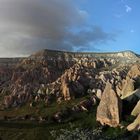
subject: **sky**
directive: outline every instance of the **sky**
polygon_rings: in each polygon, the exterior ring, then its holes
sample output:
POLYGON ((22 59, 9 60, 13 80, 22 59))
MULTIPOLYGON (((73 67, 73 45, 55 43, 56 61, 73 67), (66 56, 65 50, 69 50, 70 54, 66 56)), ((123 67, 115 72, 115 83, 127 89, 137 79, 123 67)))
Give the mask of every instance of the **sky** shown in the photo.
POLYGON ((48 49, 70 51, 79 51, 106 52, 130 50, 140 54, 140 38, 139 40, 140 32, 140 17, 139 19, 140 7, 139 9, 140 1, 138 0, 0 0, 0 57, 5 57, 26 56, 37 51, 44 49, 48 49))

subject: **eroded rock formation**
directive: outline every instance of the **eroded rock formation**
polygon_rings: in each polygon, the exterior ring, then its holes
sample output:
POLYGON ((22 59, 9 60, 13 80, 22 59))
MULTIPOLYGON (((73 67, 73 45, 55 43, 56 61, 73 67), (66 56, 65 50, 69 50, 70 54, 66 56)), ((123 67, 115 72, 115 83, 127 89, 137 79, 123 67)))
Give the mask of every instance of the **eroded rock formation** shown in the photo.
MULTIPOLYGON (((19 107, 24 104, 29 103, 30 107, 34 107, 34 103, 44 102, 48 106, 54 102, 61 104, 65 99, 65 101, 83 97, 85 96, 89 98, 81 101, 71 109, 74 112, 83 111, 87 111, 90 109, 100 101, 97 111, 97 120, 103 125, 108 125, 114 127, 118 126, 120 122, 121 118, 121 112, 123 112, 123 119, 128 115, 132 114, 139 117, 139 112, 140 88, 140 71, 139 56, 132 52, 106 53, 75 53, 55 51, 47 50, 43 50, 19 61, 12 62, 11 68, 8 60, 8 66, 3 63, 5 59, 0 62, 0 90, 2 98, 0 98, 2 108, 19 107), (123 101, 123 108, 121 107, 123 101), (128 114, 126 113, 128 109, 128 114), (135 104, 136 106, 134 110, 135 104)), ((54 115, 56 119, 63 116, 61 113, 56 113, 56 116, 54 115)), ((136 119, 135 124, 140 124, 139 119, 136 119)), ((132 129, 131 130, 135 129, 135 125, 132 129)))
POLYGON ((121 101, 116 92, 114 88, 111 83, 107 82, 105 89, 101 98, 100 104, 99 105, 97 109, 97 121, 98 121, 103 125, 108 125, 112 127, 115 127, 119 125, 121 118, 121 111, 122 111, 121 109, 122 105, 121 101))

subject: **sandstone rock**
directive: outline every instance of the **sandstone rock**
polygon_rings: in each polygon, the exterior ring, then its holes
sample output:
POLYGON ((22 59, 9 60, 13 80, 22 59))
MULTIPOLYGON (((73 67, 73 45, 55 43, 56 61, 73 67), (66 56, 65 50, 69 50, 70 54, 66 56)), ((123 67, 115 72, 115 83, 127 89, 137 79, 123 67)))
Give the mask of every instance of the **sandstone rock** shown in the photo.
POLYGON ((102 95, 102 93, 101 89, 97 89, 97 91, 95 95, 96 95, 98 99, 101 99, 102 95))
POLYGON ((140 113, 140 99, 131 113, 131 115, 136 116, 138 116, 140 113))
POLYGON ((98 122, 99 121, 102 125, 108 125, 112 127, 115 127, 119 125, 121 117, 121 101, 117 94, 115 90, 109 82, 107 82, 105 89, 102 95, 100 103, 97 109, 97 114, 96 118, 98 122))
POLYGON ((127 126, 127 130, 130 131, 136 130, 140 130, 140 113, 135 120, 134 121, 134 122, 127 126))
POLYGON ((128 73, 128 76, 132 78, 139 76, 140 76, 140 65, 135 64, 135 65, 132 66, 128 73))
MULTIPOLYGON (((60 97, 63 97, 64 100, 69 100, 78 97, 79 95, 82 96, 87 93, 87 89, 96 89, 92 93, 98 92, 97 97, 101 98, 100 92, 104 90, 107 79, 112 83, 120 81, 126 77, 126 71, 127 71, 123 65, 119 64, 117 67, 123 66, 123 70, 118 71, 118 68, 111 70, 107 68, 113 68, 107 66, 114 66, 111 64, 118 64, 119 60, 115 58, 122 58, 128 56, 123 53, 116 53, 107 54, 75 53, 71 53, 52 51, 48 50, 44 50, 37 53, 30 56, 30 57, 26 58, 21 62, 13 69, 4 69, 0 67, 0 91, 5 91, 6 88, 9 94, 10 92, 10 96, 5 100, 5 104, 10 107, 15 106, 19 106, 25 103, 31 99, 34 99, 36 103, 41 100, 48 102, 47 96, 53 96, 54 101, 60 101, 60 97), (101 91, 97 91, 99 88, 101 91)), ((139 66, 137 66, 129 71, 128 77, 132 76, 139 75, 139 66), (133 73, 134 70, 134 75, 133 73)), ((119 90, 116 92, 120 92, 119 90)), ((118 89, 122 90, 121 88, 118 89)))
POLYGON ((71 90, 68 85, 68 83, 63 82, 61 87, 63 96, 64 98, 64 100, 70 100, 71 98, 71 91, 69 90, 71 90))
POLYGON ((64 98, 64 100, 70 100, 72 95, 70 94, 72 94, 69 84, 70 80, 69 82, 69 78, 72 78, 68 75, 72 73, 65 73, 61 78, 61 87, 60 87, 62 94, 64 98))
POLYGON ((121 95, 122 89, 122 82, 119 81, 116 85, 116 91, 119 97, 123 96, 121 95))
POLYGON ((121 95, 121 99, 123 99, 131 95, 133 94, 131 93, 135 90, 134 87, 134 80, 128 77, 127 77, 124 83, 124 85, 122 89, 121 95))
POLYGON ((98 100, 97 101, 97 97, 94 95, 90 98, 92 102, 92 105, 96 105, 98 100))
POLYGON ((125 100, 131 103, 131 102, 135 103, 139 101, 140 99, 140 89, 137 89, 132 92, 128 94, 130 95, 128 96, 127 96, 123 99, 125 100))

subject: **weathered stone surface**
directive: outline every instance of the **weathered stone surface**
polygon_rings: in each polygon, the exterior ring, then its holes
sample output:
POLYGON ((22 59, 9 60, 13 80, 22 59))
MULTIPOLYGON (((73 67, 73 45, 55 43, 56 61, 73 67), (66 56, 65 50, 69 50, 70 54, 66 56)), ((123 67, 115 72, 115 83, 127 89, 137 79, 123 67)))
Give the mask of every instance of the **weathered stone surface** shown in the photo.
POLYGON ((61 78, 61 84, 62 82, 61 87, 62 94, 64 98, 64 100, 70 100, 72 95, 70 94, 72 94, 71 91, 70 87, 69 86, 69 77, 67 73, 65 73, 61 78))
POLYGON ((70 87, 69 89, 68 83, 63 82, 62 85, 61 89, 62 87, 62 93, 65 101, 66 100, 70 100, 72 95, 71 94, 70 87))
POLYGON ((140 99, 131 113, 131 115, 136 116, 138 116, 140 113, 140 99))
POLYGON ((102 95, 102 93, 101 89, 97 89, 96 95, 98 99, 101 99, 102 95))
MULTIPOLYGON (((7 70, 0 68, 0 90, 3 94, 11 96, 14 100, 12 104, 16 105, 20 105, 32 99, 36 102, 38 102, 41 100, 47 102, 49 97, 53 98, 53 100, 59 103, 63 100, 68 100, 82 96, 88 93, 88 89, 93 90, 94 88, 94 92, 90 92, 90 95, 95 95, 97 90, 97 97, 101 99, 101 91, 104 91, 105 85, 108 80, 116 85, 124 79, 125 79, 128 70, 124 67, 125 63, 120 60, 129 56, 136 56, 131 52, 111 53, 107 54, 107 53, 103 54, 101 53, 97 54, 93 53, 77 53, 63 52, 47 50, 43 50, 30 56, 30 57, 26 58, 16 65, 14 69, 7 70), (112 66, 117 63, 120 65, 115 65, 116 67, 112 69, 112 66), (130 53, 132 55, 126 55, 130 53)), ((122 92, 122 88, 118 88, 117 92, 119 96, 121 90, 122 92)), ((3 102, 7 102, 6 100, 3 102)), ((14 105, 7 105, 12 106, 14 105)))
POLYGON ((128 73, 128 76, 132 78, 139 76, 140 76, 140 65, 135 64, 135 65, 132 66, 128 73))
POLYGON ((125 100, 131 103, 131 102, 135 103, 139 101, 140 99, 140 89, 137 89, 135 90, 128 95, 130 96, 127 96, 123 99, 125 100))
POLYGON ((134 122, 127 126, 127 130, 130 131, 136 130, 140 130, 140 113, 135 120, 134 121, 134 122))
POLYGON ((115 127, 119 125, 121 117, 120 114, 121 116, 121 101, 118 96, 116 92, 113 88, 111 84, 108 81, 105 88, 105 89, 102 95, 100 103, 97 109, 97 121, 98 121, 103 125, 108 125, 112 127, 115 127))
POLYGON ((123 99, 131 95, 132 95, 133 91, 135 90, 134 87, 134 80, 128 77, 127 77, 125 81, 124 80, 124 84, 121 92, 121 99, 123 99))

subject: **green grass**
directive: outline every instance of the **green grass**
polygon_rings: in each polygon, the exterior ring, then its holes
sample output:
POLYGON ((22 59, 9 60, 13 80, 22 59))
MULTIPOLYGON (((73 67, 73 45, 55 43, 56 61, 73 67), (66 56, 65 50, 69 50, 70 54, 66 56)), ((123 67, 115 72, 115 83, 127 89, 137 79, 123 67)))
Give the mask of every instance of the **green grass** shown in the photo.
POLYGON ((67 108, 70 108, 87 98, 88 97, 81 97, 83 98, 78 98, 74 100, 68 101, 63 101, 61 104, 53 103, 48 106, 43 102, 38 102, 34 107, 30 107, 30 103, 27 103, 19 107, 15 108, 11 108, 3 110, 0 110, 0 117, 6 116, 10 117, 19 116, 25 115, 29 114, 27 115, 42 116, 51 116, 55 113, 59 111, 63 110, 67 108))
MULTIPOLYGON (((0 138, 2 138, 2 140, 42 140, 55 140, 54 136, 53 138, 50 132, 55 131, 56 131, 58 137, 61 132, 61 129, 70 130, 77 128, 84 129, 97 129, 95 128, 99 127, 97 121, 96 123, 95 110, 92 110, 90 113, 84 112, 72 115, 70 119, 65 122, 61 123, 52 123, 46 124, 48 123, 42 123, 26 121, 16 121, 14 122, 0 121, 0 138), (72 126, 74 127, 71 127, 72 126)), ((104 136, 108 136, 110 139, 115 137, 123 135, 124 132, 125 134, 125 131, 120 129, 121 128, 112 128, 109 127, 105 128, 102 135, 104 136)))
MULTIPOLYGON (((85 112, 70 114, 69 117, 65 118, 64 122, 62 123, 56 123, 51 121, 43 124, 38 123, 40 122, 26 121, 0 121, 0 136, 2 139, 3 140, 23 140, 21 139, 28 140, 42 140, 47 139, 45 140, 53 139, 50 133, 53 130, 57 131, 58 135, 59 134, 59 130, 64 129, 68 129, 70 128, 70 124, 72 124, 76 127, 83 128, 89 127, 87 128, 93 128, 93 126, 96 126, 96 116, 95 118, 96 111, 96 107, 95 107, 89 112, 85 112)), ((64 110, 67 108, 70 108, 87 98, 88 97, 84 97, 69 101, 64 101, 60 104, 54 103, 48 106, 43 102, 40 102, 33 107, 30 107, 29 104, 31 103, 28 103, 18 108, 12 108, 1 111, 0 112, 0 117, 8 116, 9 117, 20 116, 25 115, 42 116, 46 116, 50 117, 54 115, 53 114, 59 111, 64 110)))
POLYGON ((33 122, 0 122, 0 137, 4 140, 20 140, 18 139, 23 140, 21 139, 28 140, 37 140, 52 139, 51 134, 50 136, 50 131, 54 130, 54 128, 59 130, 59 129, 63 128, 63 124, 61 127, 59 125, 55 125, 55 126, 51 124, 52 125, 44 124, 40 124, 33 122))
MULTIPOLYGON (((56 131, 58 136, 61 132, 60 129, 71 130, 71 125, 72 125, 74 130, 75 128, 88 129, 92 129, 92 130, 97 128, 101 126, 96 122, 96 112, 97 106, 95 106, 88 112, 71 113, 67 118, 66 117, 62 123, 58 123, 51 121, 49 121, 45 123, 41 123, 33 121, 0 121, 0 138, 2 138, 2 140, 52 140, 54 139, 50 133, 52 131, 56 131)), ((70 101, 64 101, 60 104, 54 103, 48 106, 43 102, 40 102, 33 107, 30 107, 28 103, 18 108, 13 108, 7 109, 3 111, 0 111, 0 117, 8 116, 9 117, 20 116, 24 115, 41 116, 45 116, 49 117, 53 116, 56 112, 64 110, 67 108, 70 108, 87 98, 88 97, 82 97, 84 98, 80 98, 70 101)), ((107 127, 104 131, 103 135, 111 137, 115 137, 116 136, 121 135, 125 132, 119 128, 111 128, 107 127)))
POLYGON ((109 137, 113 137, 111 138, 119 136, 123 134, 125 130, 121 130, 119 127, 115 128, 107 127, 105 131, 104 132, 105 135, 109 137))
POLYGON ((61 129, 70 129, 70 125, 73 124, 74 126, 75 127, 82 128, 95 126, 96 121, 95 120, 95 116, 94 112, 86 113, 87 112, 83 112, 72 116, 71 117, 68 121, 67 119, 64 123, 52 123, 46 124, 48 123, 41 124, 37 122, 23 121, 13 121, 15 122, 0 121, 0 137, 4 140, 17 140, 21 139, 28 140, 49 140, 53 139, 53 138, 50 133, 52 130, 57 131, 58 135, 61 129))

